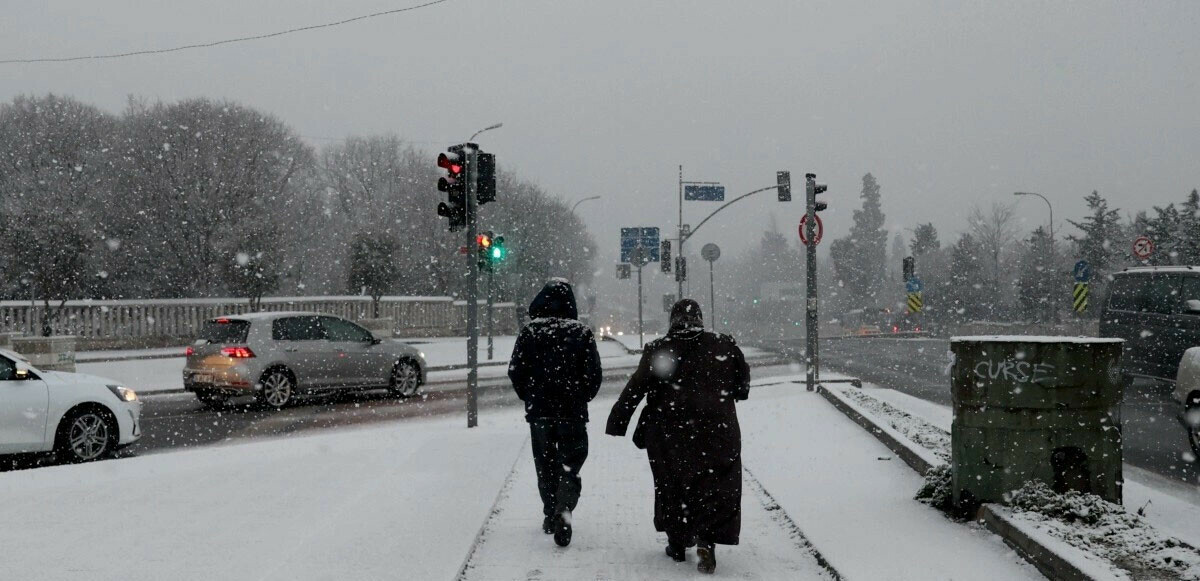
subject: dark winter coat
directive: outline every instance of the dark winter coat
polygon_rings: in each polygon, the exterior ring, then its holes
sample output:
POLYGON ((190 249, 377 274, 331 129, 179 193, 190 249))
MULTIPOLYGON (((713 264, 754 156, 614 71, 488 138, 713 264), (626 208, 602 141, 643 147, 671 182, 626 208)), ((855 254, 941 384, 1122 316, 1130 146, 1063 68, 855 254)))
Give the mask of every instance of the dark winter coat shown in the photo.
POLYGON ((691 539, 723 544, 738 544, 740 531, 741 475, 741 441, 734 401, 748 399, 750 370, 734 339, 685 324, 674 326, 667 336, 647 344, 639 366, 610 412, 606 433, 623 437, 641 398, 647 400, 634 434, 634 444, 647 450, 655 485, 655 529, 680 542, 690 544, 691 539))
POLYGON ((602 368, 593 333, 590 328, 578 321, 575 299, 570 284, 560 278, 547 283, 531 304, 529 311, 531 321, 519 333, 510 362, 508 373, 518 397, 525 403, 526 420, 551 419, 586 422, 588 418, 587 403, 597 395, 602 379, 602 368))

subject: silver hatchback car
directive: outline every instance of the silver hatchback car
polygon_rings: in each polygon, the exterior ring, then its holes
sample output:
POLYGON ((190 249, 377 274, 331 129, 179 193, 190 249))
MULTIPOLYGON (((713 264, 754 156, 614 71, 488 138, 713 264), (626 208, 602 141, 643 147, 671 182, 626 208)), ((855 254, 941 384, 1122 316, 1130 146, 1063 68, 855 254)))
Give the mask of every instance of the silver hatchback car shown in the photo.
POLYGON ((414 347, 391 339, 381 340, 359 325, 340 317, 308 312, 270 312, 219 317, 205 322, 195 343, 187 348, 187 359, 183 372, 184 387, 206 405, 220 405, 232 397, 253 395, 260 403, 279 409, 291 403, 299 393, 340 389, 365 389, 386 388, 399 397, 410 397, 418 393, 426 378, 424 355, 414 347))

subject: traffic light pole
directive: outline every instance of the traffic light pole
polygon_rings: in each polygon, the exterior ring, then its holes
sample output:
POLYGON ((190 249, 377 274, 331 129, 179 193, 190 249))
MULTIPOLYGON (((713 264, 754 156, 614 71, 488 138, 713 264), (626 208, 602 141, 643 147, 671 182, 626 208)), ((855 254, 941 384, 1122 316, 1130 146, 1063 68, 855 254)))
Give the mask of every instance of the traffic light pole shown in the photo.
POLYGON ((643 298, 642 275, 644 264, 639 261, 639 265, 637 269, 638 273, 638 318, 639 340, 639 348, 644 348, 643 310, 643 298))
MULTIPOLYGON (((679 165, 678 205, 678 247, 676 257, 685 257, 684 246, 685 239, 683 231, 682 213, 683 201, 683 172, 682 165, 679 165)), ((677 295, 677 300, 681 300, 684 298, 683 287, 683 278, 680 276, 676 276, 678 289, 677 295)), ((640 303, 640 294, 639 297, 639 309, 641 308, 640 303)), ((639 291, 640 289, 640 277, 639 279, 639 291)))
POLYGON ((493 331, 494 318, 493 316, 494 294, 493 288, 494 282, 494 265, 489 265, 488 272, 487 311, 487 357, 489 361, 493 359, 494 350, 493 331))
MULTIPOLYGON (((467 344, 467 420, 468 428, 476 427, 478 423, 478 342, 479 336, 478 313, 478 287, 479 269, 478 258, 475 252, 468 252, 467 318, 468 335, 467 344)), ((477 230, 476 204, 478 168, 478 149, 471 143, 466 149, 466 211, 467 231, 466 240, 467 248, 474 249, 476 244, 477 230)))
POLYGON ((819 378, 818 330, 818 308, 816 252, 817 243, 815 230, 816 220, 816 207, 815 174, 808 173, 806 177, 806 211, 805 232, 807 241, 806 248, 806 289, 807 293, 806 308, 806 386, 808 391, 814 391, 819 378))

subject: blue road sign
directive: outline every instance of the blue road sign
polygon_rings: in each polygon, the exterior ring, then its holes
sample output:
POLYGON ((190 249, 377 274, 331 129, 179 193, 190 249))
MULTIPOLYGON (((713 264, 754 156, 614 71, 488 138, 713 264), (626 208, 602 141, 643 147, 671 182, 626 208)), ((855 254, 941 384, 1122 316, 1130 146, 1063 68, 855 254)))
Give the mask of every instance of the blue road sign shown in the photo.
POLYGON ((630 227, 621 229, 621 235, 620 244, 621 258, 620 262, 626 263, 630 262, 631 255, 635 248, 640 247, 644 248, 649 256, 649 262, 658 262, 660 258, 660 231, 658 227, 630 227))
POLYGON ((923 283, 919 278, 914 276, 906 282, 906 292, 912 293, 917 292, 921 292, 923 289, 923 283))
POLYGON ((1073 275, 1076 282, 1086 283, 1090 281, 1091 273, 1091 265, 1085 260, 1079 260, 1074 266, 1073 271, 1073 275))
POLYGON ((720 185, 698 184, 684 185, 684 196, 685 200, 696 201, 724 201, 725 195, 725 187, 720 185))

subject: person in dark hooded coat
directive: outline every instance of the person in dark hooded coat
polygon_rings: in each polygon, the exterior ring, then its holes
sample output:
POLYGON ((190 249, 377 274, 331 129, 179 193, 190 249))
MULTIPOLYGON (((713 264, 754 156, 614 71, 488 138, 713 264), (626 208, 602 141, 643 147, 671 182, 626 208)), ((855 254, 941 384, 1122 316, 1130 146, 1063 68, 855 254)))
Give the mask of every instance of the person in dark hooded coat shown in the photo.
POLYGON ((742 479, 740 430, 734 402, 748 398, 750 374, 744 355, 730 336, 704 331, 699 304, 686 298, 673 305, 669 334, 646 345, 640 364, 610 412, 605 433, 623 437, 640 400, 647 399, 633 436, 634 444, 647 451, 655 488, 654 527, 668 536, 667 554, 677 561, 684 561, 686 547, 697 544, 698 570, 711 574, 715 569, 715 544, 737 545, 739 541, 742 479))
POLYGON ((578 321, 575 298, 570 284, 562 279, 551 279, 530 304, 529 315, 531 320, 519 333, 510 362, 508 373, 518 397, 523 401, 531 431, 531 442, 544 514, 543 531, 552 535, 560 546, 569 545, 571 537, 571 514, 578 502, 582 487, 580 471, 588 453, 586 425, 588 418, 587 404, 596 396, 602 381, 602 369, 594 336, 590 328, 578 321))

